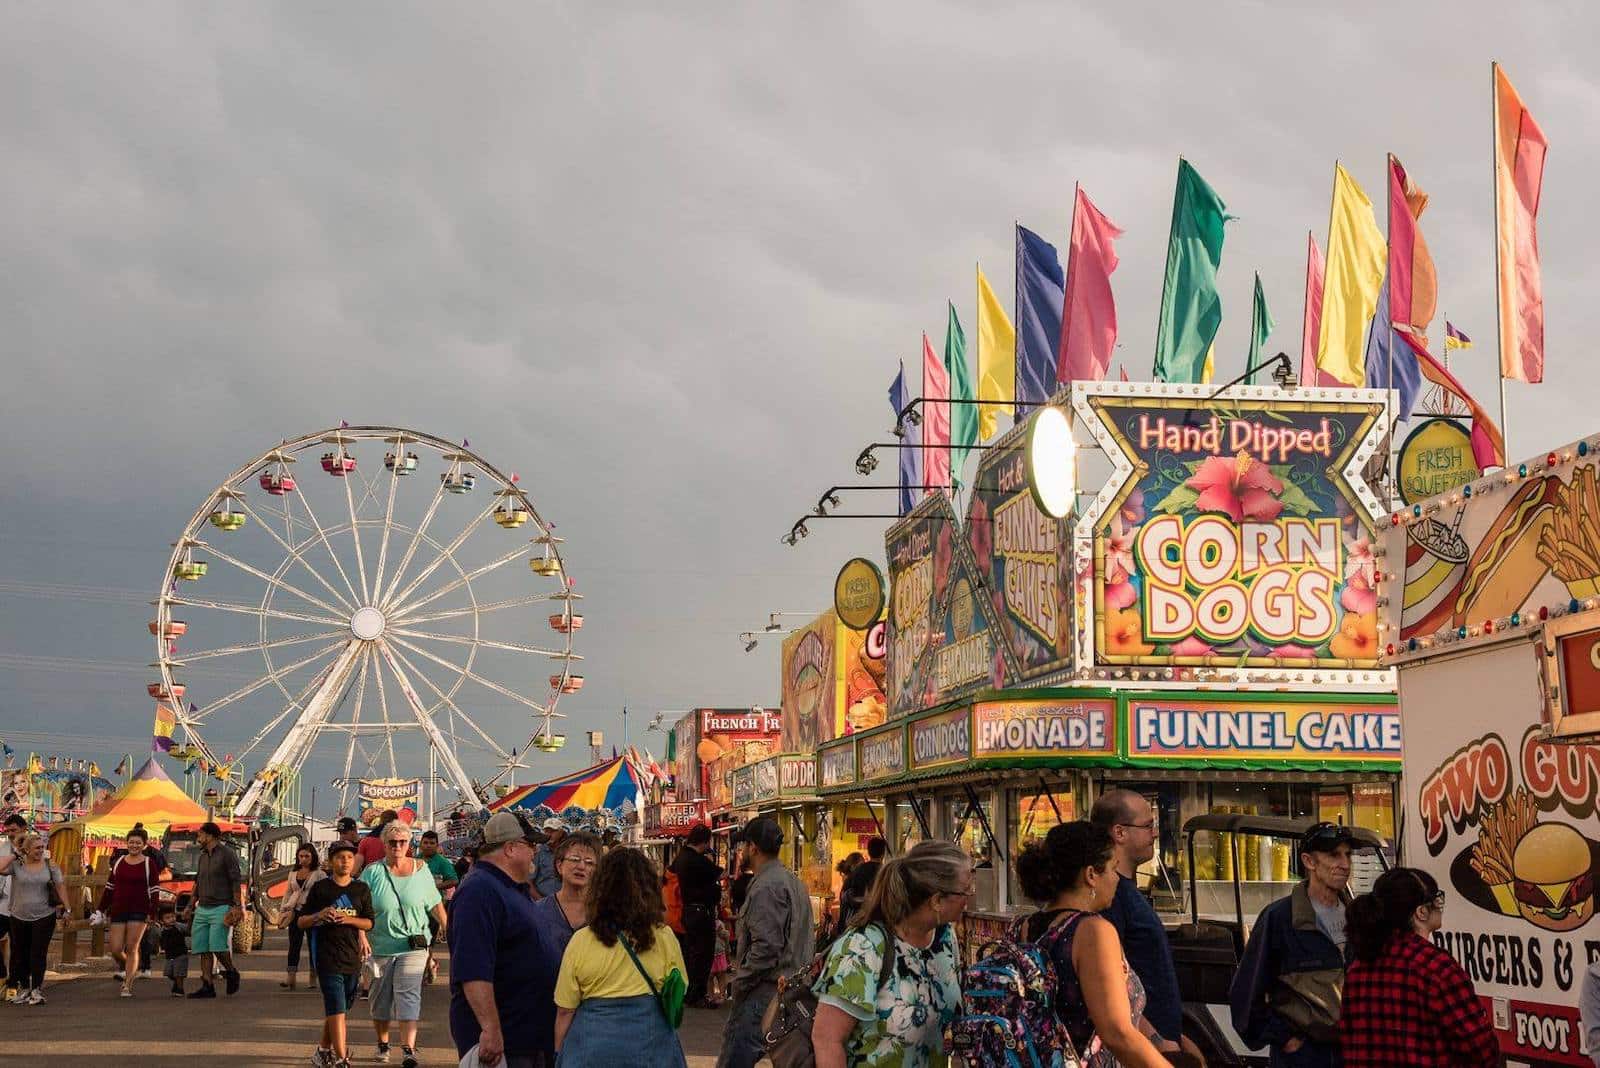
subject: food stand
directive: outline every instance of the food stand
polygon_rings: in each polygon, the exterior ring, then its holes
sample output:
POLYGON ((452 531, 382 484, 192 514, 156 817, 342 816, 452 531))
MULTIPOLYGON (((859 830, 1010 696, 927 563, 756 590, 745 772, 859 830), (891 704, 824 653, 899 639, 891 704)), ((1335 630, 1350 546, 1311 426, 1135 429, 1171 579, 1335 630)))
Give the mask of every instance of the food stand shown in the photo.
MULTIPOLYGON (((1123 785, 1148 795, 1157 813, 1160 849, 1148 877, 1153 901, 1177 922, 1191 892, 1205 896, 1233 874, 1231 843, 1199 843, 1196 873, 1187 871, 1177 831, 1189 816, 1216 811, 1344 820, 1394 835, 1400 742, 1392 676, 1378 662, 1373 529, 1388 514, 1362 478, 1387 433, 1384 392, 1236 386, 1220 401, 1207 386, 1081 382, 1055 400, 1057 419, 1070 399, 1076 440, 1097 442, 1110 466, 1105 485, 1081 506, 1053 517, 1042 508, 1038 482, 1077 469, 1071 448, 1055 457, 1033 446, 1030 421, 999 439, 980 462, 963 523, 942 493, 929 496, 885 534, 891 595, 886 640, 889 719, 885 726, 819 745, 819 795, 836 804, 882 798, 881 818, 896 853, 922 836, 959 840, 979 864, 978 891, 968 922, 968 949, 1026 904, 1011 884, 1010 863, 1020 847, 1058 821, 1081 818, 1102 790, 1123 785)), ((1246 842, 1240 854, 1253 899, 1272 900, 1293 881, 1296 860, 1246 842)))
POLYGON ((1600 438, 1593 437, 1460 485, 1391 515, 1380 561, 1386 659, 1397 666, 1404 729, 1405 863, 1428 871, 1449 897, 1442 928, 1432 938, 1464 967, 1489 1013, 1510 1065, 1591 1065, 1578 1006, 1586 968, 1600 953, 1595 874, 1600 868, 1600 492, 1600 438))

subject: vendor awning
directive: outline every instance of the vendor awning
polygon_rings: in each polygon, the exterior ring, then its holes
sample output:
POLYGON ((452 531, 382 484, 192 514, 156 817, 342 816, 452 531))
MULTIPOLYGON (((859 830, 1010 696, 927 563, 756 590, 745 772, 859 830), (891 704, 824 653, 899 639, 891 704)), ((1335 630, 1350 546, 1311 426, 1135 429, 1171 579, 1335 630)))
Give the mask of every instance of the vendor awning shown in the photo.
POLYGON ((641 777, 625 757, 619 757, 556 779, 515 789, 489 804, 490 810, 517 809, 531 811, 543 807, 560 814, 573 807, 589 812, 604 810, 618 815, 642 809, 641 777))

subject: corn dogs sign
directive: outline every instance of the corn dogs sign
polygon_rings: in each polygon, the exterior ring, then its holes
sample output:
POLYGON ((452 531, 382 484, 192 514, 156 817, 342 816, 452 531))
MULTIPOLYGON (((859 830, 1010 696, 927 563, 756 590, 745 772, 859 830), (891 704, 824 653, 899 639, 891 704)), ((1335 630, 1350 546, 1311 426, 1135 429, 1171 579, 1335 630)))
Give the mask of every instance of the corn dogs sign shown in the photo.
POLYGON ((1092 562, 1080 582, 1079 598, 1093 605, 1092 626, 1085 627, 1095 664, 1110 666, 1212 667, 1247 679, 1251 668, 1371 669, 1377 667, 1377 603, 1373 532, 1379 504, 1359 476, 1385 426, 1381 392, 1249 390, 1251 397, 1214 399, 1194 387, 1097 384, 1075 387, 1074 406, 1117 465, 1111 481, 1074 531, 1078 552, 1092 562))

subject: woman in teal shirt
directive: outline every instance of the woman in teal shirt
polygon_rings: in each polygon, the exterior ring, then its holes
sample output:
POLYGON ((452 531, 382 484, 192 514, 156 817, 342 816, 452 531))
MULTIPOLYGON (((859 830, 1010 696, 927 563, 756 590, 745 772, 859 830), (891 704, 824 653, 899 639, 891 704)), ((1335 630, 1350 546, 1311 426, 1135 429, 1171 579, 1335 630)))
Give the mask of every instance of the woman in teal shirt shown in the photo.
POLYGON ((377 1038, 377 1053, 380 1063, 389 1060, 391 1020, 399 1024, 403 1068, 418 1068, 415 1042, 421 1007, 421 988, 431 939, 429 917, 433 916, 442 934, 447 922, 442 900, 428 866, 410 855, 410 827, 397 819, 386 826, 382 833, 384 860, 363 869, 360 878, 370 889, 376 918, 369 937, 376 973, 371 994, 371 1010, 377 1038))

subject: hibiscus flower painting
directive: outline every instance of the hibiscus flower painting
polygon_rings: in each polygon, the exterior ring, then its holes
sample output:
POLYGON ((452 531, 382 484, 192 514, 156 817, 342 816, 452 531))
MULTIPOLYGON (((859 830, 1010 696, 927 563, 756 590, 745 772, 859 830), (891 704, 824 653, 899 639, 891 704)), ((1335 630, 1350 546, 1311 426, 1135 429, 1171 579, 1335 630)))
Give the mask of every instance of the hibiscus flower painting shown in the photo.
POLYGON ((1199 462, 1193 475, 1183 484, 1199 493, 1196 503, 1198 510, 1225 513, 1237 524, 1248 519, 1263 522, 1276 519, 1283 510, 1284 504, 1279 498, 1284 491, 1284 484, 1267 465, 1241 450, 1233 457, 1214 456, 1199 462))

